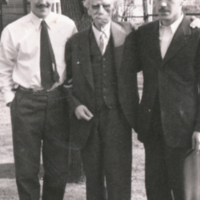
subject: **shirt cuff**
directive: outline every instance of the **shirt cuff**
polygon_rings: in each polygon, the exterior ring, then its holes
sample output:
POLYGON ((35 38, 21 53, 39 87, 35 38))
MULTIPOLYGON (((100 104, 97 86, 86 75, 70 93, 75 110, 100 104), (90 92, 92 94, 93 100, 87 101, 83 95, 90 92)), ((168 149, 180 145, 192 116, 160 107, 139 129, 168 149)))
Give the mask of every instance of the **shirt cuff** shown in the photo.
POLYGON ((14 92, 6 92, 8 93, 4 93, 4 99, 6 103, 7 104, 13 101, 13 100, 15 96, 14 92))

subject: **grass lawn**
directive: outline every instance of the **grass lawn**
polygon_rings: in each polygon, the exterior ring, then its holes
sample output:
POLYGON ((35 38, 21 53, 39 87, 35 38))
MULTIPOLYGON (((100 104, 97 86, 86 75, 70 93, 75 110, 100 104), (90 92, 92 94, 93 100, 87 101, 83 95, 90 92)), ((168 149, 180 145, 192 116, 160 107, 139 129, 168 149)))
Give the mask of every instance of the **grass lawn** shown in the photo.
MULTIPOLYGON (((12 150, 12 145, 11 128, 9 124, 8 126, 4 126, 4 130, 5 131, 1 130, 0 135, 0 200, 19 200, 18 198, 16 186, 15 182, 14 167, 13 157, 12 150)), ((146 200, 145 194, 144 187, 144 156, 143 147, 141 143, 136 140, 136 134, 133 134, 133 162, 132 185, 132 200, 146 200)), ((78 184, 68 184, 66 188, 65 196, 64 200, 85 200, 85 183, 80 183, 78 184)))
MULTIPOLYGON (((0 186, 0 199, 3 200, 19 200, 17 192, 16 184, 14 179, 1 179, 0 186)), ((85 200, 85 184, 83 183, 79 183, 81 184, 68 184, 66 188, 65 196, 64 200, 85 200)))

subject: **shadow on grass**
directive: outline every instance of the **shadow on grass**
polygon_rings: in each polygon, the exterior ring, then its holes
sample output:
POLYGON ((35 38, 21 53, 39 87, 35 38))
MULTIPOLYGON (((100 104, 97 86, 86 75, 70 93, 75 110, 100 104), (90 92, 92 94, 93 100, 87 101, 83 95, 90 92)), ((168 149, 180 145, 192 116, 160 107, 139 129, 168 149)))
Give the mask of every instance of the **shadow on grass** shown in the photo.
MULTIPOLYGON (((6 163, 4 164, 0 164, 0 179, 14 179, 15 177, 15 167, 14 163, 6 163)), ((41 164, 39 176, 40 178, 43 177, 44 172, 43 167, 41 164)))

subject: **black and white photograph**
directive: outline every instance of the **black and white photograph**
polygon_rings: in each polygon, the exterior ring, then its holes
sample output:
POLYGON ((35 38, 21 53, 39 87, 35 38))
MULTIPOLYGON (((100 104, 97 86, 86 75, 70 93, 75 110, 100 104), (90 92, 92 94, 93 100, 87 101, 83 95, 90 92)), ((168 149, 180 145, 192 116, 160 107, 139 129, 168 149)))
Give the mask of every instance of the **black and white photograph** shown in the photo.
POLYGON ((0 0, 0 200, 200 200, 200 0, 0 0))

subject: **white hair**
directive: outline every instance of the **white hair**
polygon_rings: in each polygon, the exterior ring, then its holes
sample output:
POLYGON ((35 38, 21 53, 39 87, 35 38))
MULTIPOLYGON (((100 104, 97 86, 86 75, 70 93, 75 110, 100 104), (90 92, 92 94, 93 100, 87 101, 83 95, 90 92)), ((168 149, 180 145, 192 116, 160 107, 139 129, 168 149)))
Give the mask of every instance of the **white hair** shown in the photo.
MULTIPOLYGON (((123 0, 109 0, 112 2, 115 9, 119 7, 123 2, 123 0)), ((83 2, 84 8, 85 6, 88 10, 89 9, 91 0, 84 0, 83 2)))

